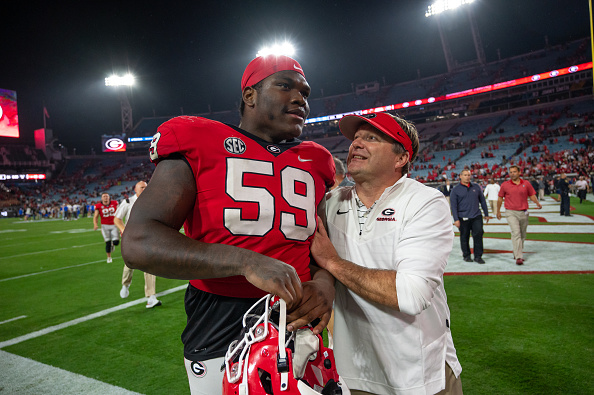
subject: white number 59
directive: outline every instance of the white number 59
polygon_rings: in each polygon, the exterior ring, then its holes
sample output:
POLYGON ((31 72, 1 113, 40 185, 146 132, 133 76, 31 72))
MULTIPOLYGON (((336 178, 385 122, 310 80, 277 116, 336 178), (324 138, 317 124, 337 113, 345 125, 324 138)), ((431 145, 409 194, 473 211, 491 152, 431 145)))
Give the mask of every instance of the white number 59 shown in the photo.
MULTIPOLYGON (((252 202, 258 204, 258 215, 256 219, 242 219, 242 208, 224 208, 224 225, 233 235, 240 235, 263 236, 273 229, 275 212, 275 198, 265 186, 260 187, 243 185, 244 174, 256 174, 274 176, 274 170, 271 162, 237 158, 227 158, 226 192, 235 202, 252 202)), ((280 171, 280 177, 282 197, 290 206, 297 209, 293 212, 281 212, 280 225, 280 230, 287 239, 293 240, 304 241, 314 233, 316 226, 315 183, 311 174, 301 169, 289 166, 280 171), (303 226, 296 224, 296 214, 299 210, 306 213, 307 225, 303 226), (304 183, 305 194, 301 194, 296 191, 297 182, 304 183)), ((272 178, 271 182, 279 181, 272 178)))

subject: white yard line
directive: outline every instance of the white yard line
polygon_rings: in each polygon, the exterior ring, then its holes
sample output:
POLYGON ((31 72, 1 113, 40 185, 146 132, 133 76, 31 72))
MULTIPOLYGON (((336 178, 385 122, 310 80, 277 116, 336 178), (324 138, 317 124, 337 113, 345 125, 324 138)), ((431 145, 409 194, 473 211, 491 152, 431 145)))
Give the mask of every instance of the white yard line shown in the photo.
MULTIPOLYGON (((72 326, 97 318, 102 317, 114 312, 120 311, 139 304, 146 303, 147 298, 143 298, 132 301, 95 313, 82 317, 60 324, 52 326, 21 336, 2 342, 0 342, 0 349, 32 339, 72 326)), ((176 292, 187 288, 187 284, 179 286, 156 294, 158 296, 162 296, 176 292)))
POLYGON ((18 317, 13 318, 3 321, 0 322, 0 325, 14 321, 24 318, 28 317, 25 315, 23 315, 18 317))
POLYGON ((10 259, 19 257, 32 255, 43 254, 59 251, 61 251, 73 248, 80 248, 94 245, 103 244, 105 243, 101 242, 97 242, 99 243, 94 243, 76 246, 73 246, 61 248, 56 249, 39 251, 8 256, 0 257, 0 261, 2 259, 10 259))
MULTIPOLYGON (((97 318, 146 302, 146 298, 142 298, 60 324, 56 325, 5 341, 0 343, 0 392, 4 390, 8 393, 37 394, 37 393, 61 395, 89 394, 102 395, 137 395, 138 393, 84 376, 3 351, 1 349, 16 344, 32 339, 97 318)), ((159 297, 186 289, 187 283, 180 286, 155 294, 159 297)), ((26 317, 22 316, 5 321, 7 322, 26 317)))
POLYGON ((8 394, 30 394, 63 395, 87 394, 102 395, 134 395, 138 393, 74 373, 0 350, 0 392, 8 394))
MULTIPOLYGON (((101 259, 103 260, 94 261, 81 264, 64 267, 38 272, 12 277, 10 278, 0 279, 0 282, 3 282, 18 279, 37 275, 42 274, 73 268, 84 266, 96 263, 105 262, 105 259, 101 259)), ((116 257, 112 258, 115 259, 120 259, 122 258, 116 257)))

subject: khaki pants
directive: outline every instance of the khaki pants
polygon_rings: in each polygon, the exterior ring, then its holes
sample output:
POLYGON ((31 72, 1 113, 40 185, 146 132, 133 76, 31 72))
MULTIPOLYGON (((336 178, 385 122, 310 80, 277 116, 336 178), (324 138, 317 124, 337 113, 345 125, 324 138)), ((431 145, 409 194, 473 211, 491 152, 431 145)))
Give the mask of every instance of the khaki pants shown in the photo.
MULTIPOLYGON (((149 297, 156 294, 156 276, 148 273, 144 273, 145 285, 145 297, 149 297)), ((122 278, 122 284, 129 287, 131 283, 133 275, 134 269, 131 269, 125 265, 124 266, 122 278)))
POLYGON ((514 259, 518 259, 523 258, 523 248, 526 237, 528 222, 528 212, 524 211, 506 210, 506 218, 511 230, 511 235, 514 257, 514 259))
POLYGON ((497 211, 497 200, 488 200, 488 202, 490 206, 491 212, 491 216, 496 217, 498 212, 497 211))
MULTIPOLYGON (((462 386, 460 377, 456 377, 449 365, 446 362, 445 368, 446 382, 446 388, 435 395, 463 395, 462 386)), ((376 395, 371 393, 363 391, 350 389, 351 395, 376 395)))

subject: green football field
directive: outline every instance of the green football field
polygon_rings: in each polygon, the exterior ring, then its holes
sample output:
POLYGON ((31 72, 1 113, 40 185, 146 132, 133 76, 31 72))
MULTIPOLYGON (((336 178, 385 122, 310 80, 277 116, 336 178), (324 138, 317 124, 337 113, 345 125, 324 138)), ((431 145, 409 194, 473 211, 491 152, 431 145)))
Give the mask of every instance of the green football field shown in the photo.
MULTIPOLYGON (((185 323, 183 300, 186 281, 157 278, 157 291, 163 306, 145 309, 143 273, 136 272, 127 300, 119 297, 123 261, 118 247, 114 253, 114 262, 107 265, 103 239, 99 231, 93 231, 91 218, 76 221, 47 221, 25 222, 14 219, 0 219, 0 393, 124 393, 128 391, 147 394, 189 394, 183 359, 180 335, 185 323), (11 389, 15 382, 27 382, 17 392, 11 389)), ((594 394, 594 323, 593 304, 594 275, 590 273, 573 274, 475 275, 444 276, 452 317, 452 331, 459 358, 463 367, 462 380, 465 394, 594 394)))

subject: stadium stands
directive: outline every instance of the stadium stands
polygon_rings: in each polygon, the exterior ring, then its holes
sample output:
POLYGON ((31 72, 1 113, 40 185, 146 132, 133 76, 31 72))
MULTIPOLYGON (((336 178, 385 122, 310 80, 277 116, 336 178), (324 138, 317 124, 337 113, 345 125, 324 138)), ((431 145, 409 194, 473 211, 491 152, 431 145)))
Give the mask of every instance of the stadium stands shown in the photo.
MULTIPOLYGON (((561 171, 588 174, 594 171, 594 157, 591 141, 593 131, 594 105, 592 98, 592 70, 547 81, 427 106, 403 109, 398 113, 417 124, 421 144, 417 161, 413 164, 410 176, 432 185, 444 177, 455 178, 462 168, 470 168, 478 179, 494 176, 498 178, 506 177, 506 165, 519 163, 528 175, 544 175, 550 178, 561 171)), ((9 174, 32 169, 48 174, 48 180, 39 182, 8 180, 0 185, 0 206, 48 208, 68 204, 86 205, 97 202, 102 191, 110 193, 113 199, 120 200, 131 192, 137 179, 149 180, 154 168, 146 156, 147 142, 129 145, 133 153, 70 157, 59 163, 47 158, 42 151, 23 145, 0 146, 0 169, 9 174)), ((531 75, 588 61, 589 40, 585 39, 519 56, 436 76, 431 76, 396 84, 380 86, 377 82, 357 85, 353 91, 339 95, 310 99, 311 117, 315 117, 354 111, 451 93, 531 75)), ((302 138, 318 142, 339 158, 346 159, 350 142, 338 132, 337 120, 306 125, 302 138)), ((131 136, 152 137, 159 125, 172 117, 172 116, 143 118, 135 127, 131 136)), ((239 113, 233 110, 198 115, 231 124, 239 124, 239 113)))

